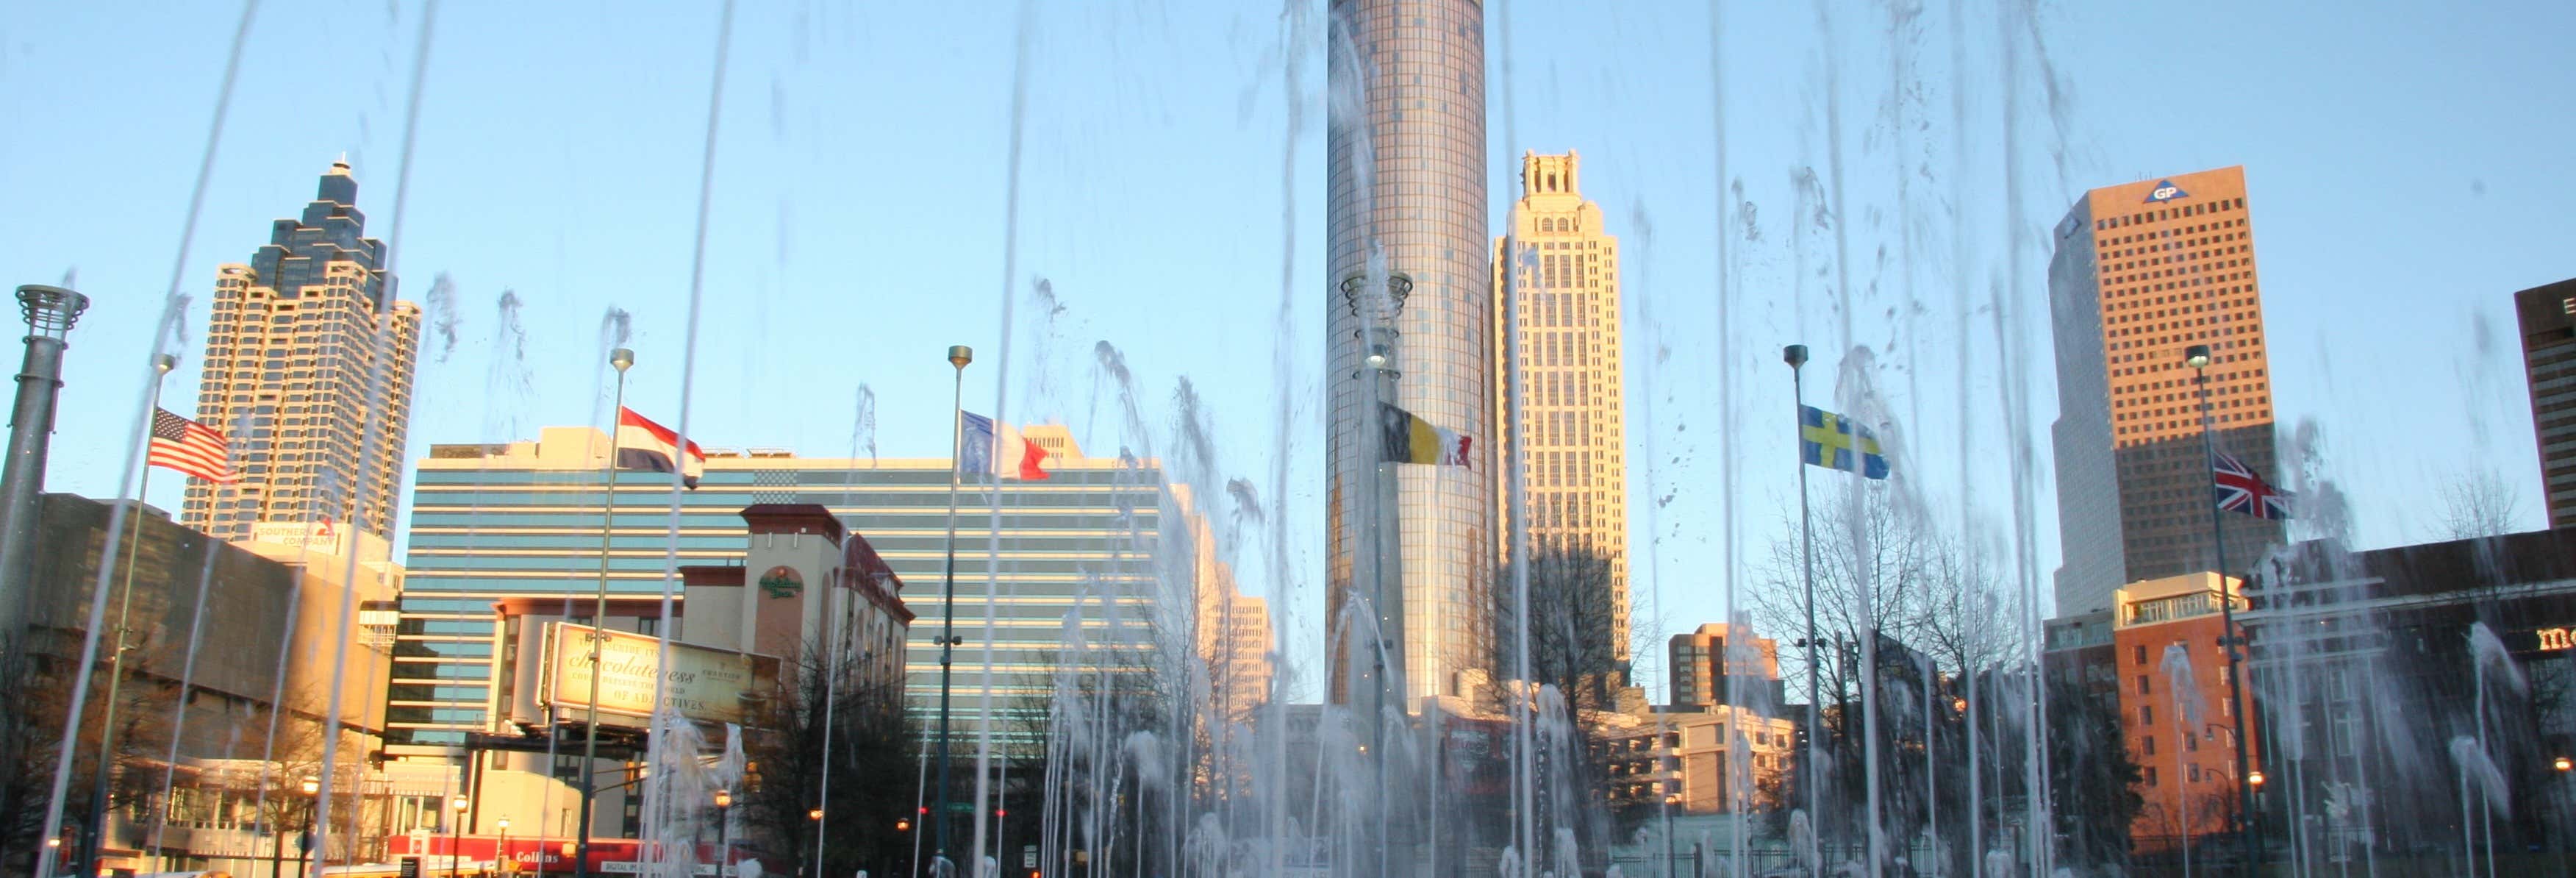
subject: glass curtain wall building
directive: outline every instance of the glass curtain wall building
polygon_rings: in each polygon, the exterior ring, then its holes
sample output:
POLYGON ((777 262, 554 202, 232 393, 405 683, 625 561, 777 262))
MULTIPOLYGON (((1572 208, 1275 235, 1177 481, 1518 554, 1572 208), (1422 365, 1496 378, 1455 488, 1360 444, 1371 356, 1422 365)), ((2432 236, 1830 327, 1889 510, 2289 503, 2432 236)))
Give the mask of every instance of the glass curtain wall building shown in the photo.
MULTIPOLYGON (((1401 629, 1387 638, 1400 641, 1406 704, 1434 695, 1460 695, 1461 672, 1486 668, 1495 535, 1490 376, 1488 229, 1485 163, 1483 12, 1478 0, 1334 0, 1330 4, 1327 169, 1327 335, 1329 618, 1341 620, 1373 522, 1363 521, 1380 452, 1368 386, 1376 371, 1363 367, 1371 330, 1394 330, 1395 404, 1436 425, 1473 437, 1469 466, 1399 466, 1398 518, 1401 528, 1401 629), (1384 293, 1389 277, 1409 280, 1400 297, 1384 293)), ((1332 640, 1331 698, 1347 702, 1355 673, 1345 638, 1332 640)))
MULTIPOLYGON (((1046 481, 1000 480, 998 554, 993 552, 992 475, 970 475, 960 496, 956 564, 958 650, 953 692, 956 720, 971 731, 982 698, 983 598, 995 593, 995 737, 1021 740, 1040 729, 1068 618, 1078 616, 1093 649, 1109 643, 1107 665, 1138 670, 1157 660, 1153 643, 1190 643, 1189 632, 1157 633, 1190 622, 1187 603, 1171 616, 1157 596, 1190 587, 1189 532, 1165 530, 1183 519, 1155 461, 1084 459, 1061 428, 1031 427, 1027 436, 1052 452, 1046 481), (1180 558, 1164 556, 1167 541, 1185 546, 1180 558)), ((412 566, 404 594, 388 714, 390 752, 422 755, 487 729, 495 601, 506 598, 562 598, 571 616, 585 616, 598 581, 606 440, 598 429, 549 427, 537 442, 436 446, 417 467, 408 556, 412 566)), ((784 451, 711 449, 699 488, 681 493, 679 565, 739 564, 747 534, 740 509, 755 502, 821 503, 870 542, 906 585, 901 597, 915 614, 906 661, 906 697, 914 711, 935 710, 939 688, 937 655, 950 473, 946 459, 803 459, 784 451)), ((659 596, 664 582, 670 475, 624 470, 616 478, 608 588, 613 596, 659 596)), ((684 600, 676 626, 688 625, 684 600)))

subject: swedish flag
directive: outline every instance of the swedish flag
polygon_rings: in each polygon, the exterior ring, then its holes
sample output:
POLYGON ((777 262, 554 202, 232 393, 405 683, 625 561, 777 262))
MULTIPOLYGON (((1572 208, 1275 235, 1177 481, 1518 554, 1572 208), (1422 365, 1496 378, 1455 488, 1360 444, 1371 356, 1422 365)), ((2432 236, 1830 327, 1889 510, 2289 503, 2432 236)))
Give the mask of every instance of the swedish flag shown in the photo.
POLYGON ((1847 418, 1810 406, 1801 406, 1800 444, 1803 461, 1808 464, 1833 469, 1857 472, 1870 479, 1886 479, 1891 469, 1875 437, 1867 428, 1854 425, 1847 418))

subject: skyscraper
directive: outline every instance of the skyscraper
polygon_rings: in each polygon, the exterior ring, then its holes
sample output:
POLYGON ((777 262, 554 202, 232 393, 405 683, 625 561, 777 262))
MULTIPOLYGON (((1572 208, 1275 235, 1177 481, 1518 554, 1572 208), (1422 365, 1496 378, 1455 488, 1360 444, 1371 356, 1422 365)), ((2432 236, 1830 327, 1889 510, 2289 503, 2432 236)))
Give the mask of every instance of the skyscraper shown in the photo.
MULTIPOLYGON (((1378 372, 1364 361, 1375 342, 1388 347, 1394 403, 1431 422, 1474 438, 1469 467, 1399 465, 1395 521, 1401 530, 1400 602, 1400 624, 1381 626, 1391 651, 1402 655, 1403 702, 1458 692, 1459 671, 1486 667, 1494 538, 1493 457, 1481 447, 1490 440, 1489 287, 1484 152, 1483 20, 1478 0, 1331 0, 1328 40, 1327 246, 1328 592, 1333 630, 1339 632, 1359 576, 1360 558, 1383 530, 1371 510, 1380 451, 1371 385, 1378 372)), ((1345 702, 1356 675, 1371 672, 1351 657, 1349 638, 1332 640, 1331 697, 1345 702)))
POLYGON ((2542 470, 2544 501, 2551 529, 2576 525, 2576 443, 2569 440, 2576 435, 2576 388, 2569 388, 2570 376, 2576 376, 2576 278, 2516 292, 2515 303, 2542 470))
MULTIPOLYGON (((2208 374, 2217 450, 2234 456, 2277 485, 2272 405, 2258 284, 2242 167, 2230 167, 2090 190, 2057 226, 2049 281, 2061 413, 2053 430, 2063 562, 2056 576, 2057 614, 2062 615, 2111 610, 2115 591, 2128 583, 2216 569, 2212 469, 2204 453, 2198 391, 2184 351, 2197 343, 2213 348, 2208 374)), ((2230 566, 2240 572, 2282 535, 2278 523, 2231 513, 2222 517, 2230 566)))
MULTIPOLYGON (((1578 621, 1601 617, 1612 661, 1624 672, 1630 662, 1626 496, 1617 238, 1605 233, 1598 203, 1583 199, 1578 186, 1579 157, 1572 151, 1562 155, 1523 155, 1521 197, 1513 206, 1509 233, 1494 240, 1492 385, 1497 399, 1497 444, 1503 467, 1520 467, 1527 502, 1529 546, 1535 558, 1583 558, 1578 568, 1603 574, 1572 585, 1605 590, 1582 606, 1602 612, 1576 613, 1578 621), (1501 404, 1514 368, 1524 382, 1517 412, 1501 404), (1507 312, 1517 306, 1519 351, 1508 333, 1507 312)), ((1497 521, 1510 521, 1509 511, 1497 506, 1497 521)))
POLYGON ((382 240, 364 237, 364 215, 355 205, 357 184, 343 160, 332 164, 300 218, 274 221, 271 242, 256 251, 250 264, 224 264, 218 270, 196 419, 226 433, 239 481, 222 485, 190 479, 179 521, 226 540, 248 540, 262 523, 303 525, 331 520, 390 540, 402 469, 420 317, 417 305, 392 299, 396 280, 384 270, 386 251, 382 240), (381 418, 370 406, 381 399, 381 418))

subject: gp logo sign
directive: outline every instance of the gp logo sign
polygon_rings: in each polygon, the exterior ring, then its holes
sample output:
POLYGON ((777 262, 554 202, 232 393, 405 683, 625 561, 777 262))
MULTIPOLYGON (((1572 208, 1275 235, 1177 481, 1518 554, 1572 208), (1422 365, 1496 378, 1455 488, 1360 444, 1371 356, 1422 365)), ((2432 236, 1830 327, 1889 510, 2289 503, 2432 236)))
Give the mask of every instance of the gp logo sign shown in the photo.
POLYGON ((2160 181, 2150 192, 2145 203, 2160 203, 2182 198, 2188 197, 2188 193, 2182 190, 2168 180, 2160 181))

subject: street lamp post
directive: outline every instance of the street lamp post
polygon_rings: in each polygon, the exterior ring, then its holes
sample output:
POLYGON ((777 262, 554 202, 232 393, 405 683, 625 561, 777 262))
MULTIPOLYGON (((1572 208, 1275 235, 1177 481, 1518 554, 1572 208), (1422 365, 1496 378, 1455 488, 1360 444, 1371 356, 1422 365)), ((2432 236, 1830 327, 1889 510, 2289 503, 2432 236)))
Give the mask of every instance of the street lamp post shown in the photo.
POLYGON ((730 852, 730 809, 733 803, 730 790, 718 789, 713 793, 713 802, 718 811, 719 835, 719 846, 716 858, 717 874, 718 878, 724 878, 729 868, 730 852))
POLYGON ((825 815, 824 809, 819 807, 810 809, 807 815, 810 822, 814 824, 817 840, 813 862, 800 863, 799 876, 818 875, 821 864, 822 836, 822 821, 825 815))
MULTIPOLYGON (((128 513, 133 525, 127 535, 127 553, 123 570, 118 620, 113 630, 116 642, 110 647, 109 672, 99 750, 101 754, 93 779, 92 793, 78 862, 88 866, 90 875, 100 871, 108 807, 108 791, 116 768, 117 718, 126 654, 140 647, 129 641, 134 573, 141 543, 142 517, 137 511, 128 513)), ((166 375, 175 368, 177 357, 164 353, 153 358, 154 380, 150 392, 150 404, 156 415, 166 375)), ((151 469, 148 465, 139 472, 135 497, 138 511, 148 496, 151 469)))
MULTIPOLYGON (((2553 758, 2552 766, 2561 782, 2559 786, 2562 797, 2562 809, 2569 807, 2564 803, 2568 800, 2563 798, 2568 790, 2568 786, 2565 782, 2571 778, 2571 770, 2576 770, 2576 760, 2566 755, 2560 755, 2553 758)), ((2566 819, 2562 810, 2561 822, 2563 826, 2566 819)), ((2562 840, 2562 846, 2567 843, 2562 840)))
POLYGON ((937 740, 936 807, 933 816, 934 859, 945 857, 949 826, 951 685, 953 649, 963 641, 954 634, 954 615, 957 519, 962 471, 963 434, 962 389, 963 370, 973 360, 971 347, 956 344, 948 349, 947 358, 955 373, 953 393, 951 477, 947 518, 946 559, 943 577, 942 609, 943 617, 940 638, 940 696, 937 740))
POLYGON ((307 775, 301 782, 300 789, 307 798, 306 817, 302 833, 299 837, 299 861, 298 878, 305 878, 313 853, 312 849, 315 814, 317 809, 320 784, 317 778, 307 775))
POLYGON ((496 869, 506 875, 516 871, 512 867, 516 861, 508 855, 508 834, 511 824, 510 819, 505 816, 497 819, 496 824, 499 833, 495 850, 496 869))
POLYGON ((590 683, 585 718, 585 737, 574 869, 576 878, 588 878, 592 821, 597 790, 595 774, 601 658, 606 628, 608 579, 612 538, 619 437, 625 415, 622 402, 625 374, 634 362, 633 350, 619 346, 611 351, 609 363, 616 372, 613 410, 611 414, 610 444, 604 465, 600 562, 590 634, 590 683))
MULTIPOLYGON (((2249 760, 2245 730, 2245 713, 2239 666, 2245 640, 2234 621, 2233 608, 2237 595, 2228 588, 2222 510, 2213 503, 2210 508, 2222 619, 2222 634, 2219 641, 2225 653, 2234 755, 2238 777, 2238 833, 2249 869, 2259 868, 2262 847, 2254 808, 2253 789, 2262 782, 2260 773, 2254 770, 2249 760)), ((2214 441, 2214 414, 2210 403, 2206 368, 2213 362, 2209 345, 2190 345, 2186 351, 2185 365, 2193 369, 2204 443, 2203 478, 2207 478, 2217 458, 2214 441)))
POLYGON ((450 878, 455 878, 461 870, 461 838, 462 822, 470 805, 468 798, 462 795, 456 795, 451 801, 451 816, 449 824, 451 839, 451 859, 450 878))

